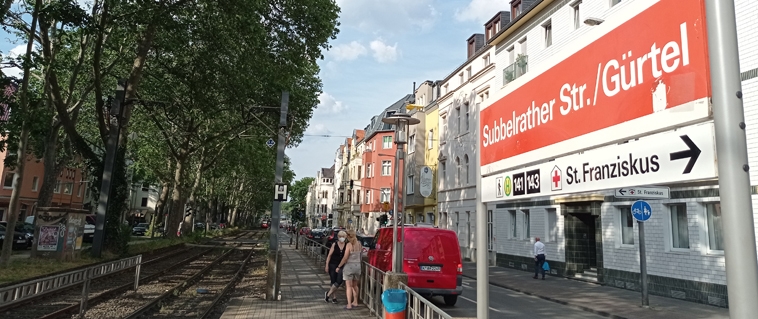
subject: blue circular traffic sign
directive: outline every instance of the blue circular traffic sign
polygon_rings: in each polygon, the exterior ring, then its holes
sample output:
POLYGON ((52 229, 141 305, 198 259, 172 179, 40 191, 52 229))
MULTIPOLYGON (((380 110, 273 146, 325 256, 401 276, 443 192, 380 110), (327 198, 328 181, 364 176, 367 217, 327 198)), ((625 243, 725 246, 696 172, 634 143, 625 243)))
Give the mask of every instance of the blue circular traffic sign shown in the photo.
POLYGON ((639 221, 646 221, 651 217, 652 213, 652 209, 650 205, 645 201, 639 200, 635 202, 631 207, 631 211, 634 218, 639 221))

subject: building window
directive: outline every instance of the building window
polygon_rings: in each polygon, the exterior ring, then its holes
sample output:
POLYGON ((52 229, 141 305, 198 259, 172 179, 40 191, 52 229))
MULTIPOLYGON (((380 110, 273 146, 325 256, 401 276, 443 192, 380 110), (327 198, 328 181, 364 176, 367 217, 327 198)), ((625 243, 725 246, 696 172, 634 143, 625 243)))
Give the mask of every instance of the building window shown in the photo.
POLYGON ((362 173, 362 167, 360 166, 358 166, 356 170, 357 178, 359 181, 362 177, 361 178, 362 173))
POLYGON ((385 202, 389 202, 390 198, 390 188, 382 188, 381 191, 380 202, 384 203, 385 202))
POLYGON ((472 75, 472 68, 470 67, 469 66, 466 70, 466 80, 470 80, 472 75))
POLYGON ((492 210, 488 210, 488 218, 487 222, 488 230, 488 237, 487 235, 488 241, 488 250, 490 251, 494 251, 494 239, 495 241, 494 234, 493 217, 493 212, 492 210))
POLYGON ((634 219, 631 212, 631 206, 624 206, 619 208, 620 212, 621 240, 622 245, 634 245, 634 219))
POLYGON ((447 128, 447 121, 446 116, 443 116, 441 120, 442 120, 442 125, 441 129, 439 133, 440 145, 445 144, 446 140, 447 128))
MULTIPOLYGON (((355 192, 355 196, 356 204, 361 204, 360 199, 360 193, 357 189, 355 192)), ((349 192, 349 195, 352 195, 352 192, 349 192)))
POLYGON ((469 104, 465 104, 464 106, 465 110, 465 132, 469 132, 470 130, 470 119, 469 104))
POLYGON ((510 225, 510 238, 517 238, 517 230, 516 221, 517 223, 516 215, 516 211, 509 211, 510 222, 509 227, 510 225))
POLYGON ((440 162, 441 168, 441 173, 440 184, 446 177, 446 163, 447 162, 444 161, 440 162))
POLYGON ((522 210, 523 216, 523 224, 524 238, 527 239, 531 238, 530 225, 530 211, 528 210, 522 210))
POLYGON ((366 169, 366 170, 365 174, 367 178, 370 178, 371 176, 370 172, 371 170, 371 164, 367 164, 366 169))
POLYGON ((55 182, 57 183, 56 184, 54 189, 54 193, 60 193, 61 191, 61 181, 59 180, 55 182))
POLYGON ((459 235, 459 223, 460 219, 459 212, 455 212, 455 220, 454 229, 457 235, 458 233, 459 235))
POLYGON ((459 74, 459 81, 462 86, 464 83, 464 73, 462 72, 460 73, 459 74))
POLYGON ((384 136, 383 139, 383 147, 384 149, 388 149, 392 148, 392 136, 384 136))
POLYGON ((15 173, 11 172, 5 174, 5 178, 3 182, 3 187, 6 188, 12 188, 13 184, 13 180, 15 175, 15 173))
POLYGON ((486 67, 490 65, 491 64, 490 55, 491 54, 488 54, 483 57, 483 66, 486 67))
POLYGON ((414 175, 410 175, 406 177, 408 178, 407 179, 406 183, 407 187, 406 186, 407 191, 406 194, 414 194, 414 175))
POLYGON ((443 87, 444 90, 443 91, 444 93, 442 94, 447 94, 449 91, 449 84, 445 84, 443 87))
POLYGON ((428 149, 432 149, 434 144, 433 145, 434 139, 434 130, 432 129, 430 129, 428 133, 427 142, 427 147, 428 149))
POLYGON ((707 230, 710 250, 723 251, 724 247, 723 240, 722 213, 720 203, 709 203, 706 205, 707 223, 707 230))
POLYGON ((382 176, 390 176, 391 174, 391 161, 382 161, 382 176))
POLYGON ((64 189, 63 193, 67 195, 71 195, 73 191, 73 183, 65 183, 64 186, 63 191, 64 189))
POLYGON ((458 157, 457 156, 455 161, 456 163, 456 180, 457 184, 460 184, 462 180, 461 177, 461 167, 460 158, 458 157))
POLYGON ((148 198, 146 197, 142 197, 141 200, 141 207, 147 207, 148 203, 148 198))
POLYGON ((545 46, 546 48, 552 45, 552 25, 551 20, 549 20, 544 24, 543 25, 545 42, 545 46))
POLYGON ((556 242, 558 239, 557 215, 556 209, 548 209, 547 211, 548 223, 548 241, 552 242, 556 242))
POLYGON ((515 48, 516 47, 512 46, 507 49, 508 57, 508 65, 515 63, 515 48))
POLYGON ((513 1, 511 10, 512 14, 512 18, 510 19, 514 20, 517 17, 522 13, 522 1, 520 0, 515 0, 517 1, 513 1))
POLYGON ((527 55, 527 38, 525 37, 519 41, 520 49, 520 54, 523 55, 527 55))
POLYGON ((365 202, 366 204, 370 204, 372 203, 371 194, 370 190, 366 190, 365 197, 366 195, 365 202))
POLYGON ((442 214, 441 218, 439 222, 439 226, 440 228, 449 229, 448 220, 448 216, 447 212, 442 212, 442 214))
POLYGON ((610 2, 610 6, 612 7, 620 3, 622 1, 620 0, 609 0, 610 2))
POLYGON ((669 206, 672 230, 672 248, 689 249, 689 234, 686 204, 681 204, 674 204, 669 206))
POLYGON ((462 126, 461 125, 461 111, 459 106, 456 110, 456 121, 457 121, 456 125, 457 135, 460 135, 462 131, 461 130, 462 126))
POLYGON ((38 191, 39 178, 36 175, 34 178, 33 176, 32 187, 32 191, 34 191, 34 192, 38 191))
POLYGON ((573 26, 575 30, 580 28, 581 24, 580 9, 580 4, 583 2, 580 0, 575 2, 574 2, 571 6, 573 10, 573 26))
POLYGON ((469 185, 470 183, 469 161, 469 159, 467 155, 464 155, 464 165, 465 165, 464 169, 465 177, 465 181, 466 185, 469 185))
POLYGON ((411 154, 415 152, 415 134, 413 134, 409 136, 408 141, 408 154, 411 154))
POLYGON ((466 212, 467 224, 467 247, 471 247, 472 234, 471 227, 471 215, 470 211, 468 211, 466 212))

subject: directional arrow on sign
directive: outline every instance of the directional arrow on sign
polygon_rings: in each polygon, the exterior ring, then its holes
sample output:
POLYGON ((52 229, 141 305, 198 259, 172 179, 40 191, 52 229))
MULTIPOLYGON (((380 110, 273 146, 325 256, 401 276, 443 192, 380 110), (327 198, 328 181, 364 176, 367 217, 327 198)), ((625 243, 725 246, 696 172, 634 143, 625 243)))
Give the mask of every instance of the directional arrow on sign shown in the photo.
POLYGON ((689 174, 692 170, 701 152, 701 151, 687 135, 679 136, 689 148, 688 150, 670 153, 670 160, 673 161, 686 158, 690 158, 682 174, 689 174))
POLYGON ((626 191, 623 189, 619 189, 618 192, 620 195, 625 195, 626 191))

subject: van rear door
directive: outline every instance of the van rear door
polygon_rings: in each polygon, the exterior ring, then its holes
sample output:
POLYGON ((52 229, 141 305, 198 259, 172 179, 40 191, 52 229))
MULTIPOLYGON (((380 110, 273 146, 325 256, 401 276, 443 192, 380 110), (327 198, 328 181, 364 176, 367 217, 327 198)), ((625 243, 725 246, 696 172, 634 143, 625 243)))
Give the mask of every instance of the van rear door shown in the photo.
POLYGON ((404 270, 408 275, 408 285, 412 288, 455 289, 457 285, 457 268, 461 261, 461 255, 457 236, 453 231, 431 228, 414 228, 408 227, 406 231, 406 236, 404 244, 404 270))

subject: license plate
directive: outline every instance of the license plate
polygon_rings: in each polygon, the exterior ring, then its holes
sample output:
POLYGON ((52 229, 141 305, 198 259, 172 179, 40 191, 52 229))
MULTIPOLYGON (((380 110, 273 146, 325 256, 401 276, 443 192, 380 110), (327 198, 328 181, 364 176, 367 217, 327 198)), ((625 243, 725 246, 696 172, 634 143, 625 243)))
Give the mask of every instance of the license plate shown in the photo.
POLYGON ((440 266, 420 266, 420 270, 422 271, 439 272, 440 272, 442 267, 440 266))
POLYGON ((17 240, 17 243, 26 243, 26 241, 24 240, 17 240))

